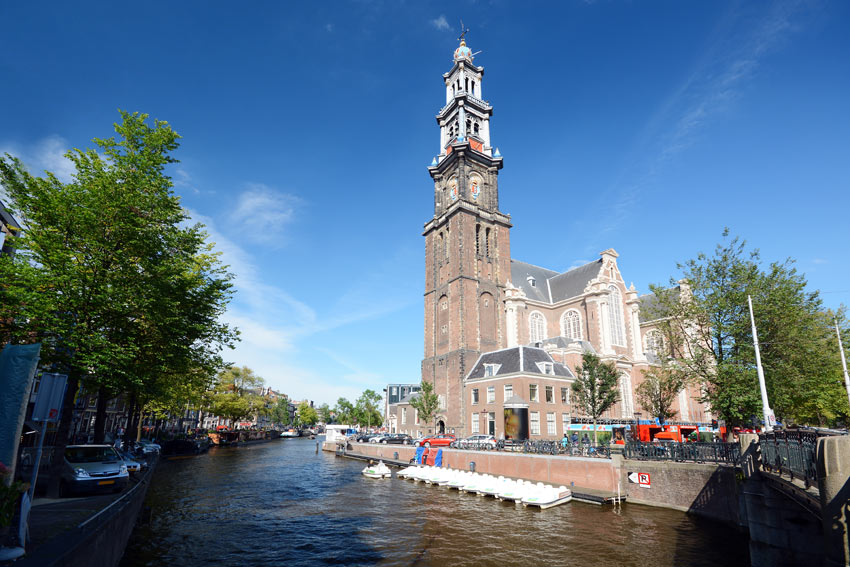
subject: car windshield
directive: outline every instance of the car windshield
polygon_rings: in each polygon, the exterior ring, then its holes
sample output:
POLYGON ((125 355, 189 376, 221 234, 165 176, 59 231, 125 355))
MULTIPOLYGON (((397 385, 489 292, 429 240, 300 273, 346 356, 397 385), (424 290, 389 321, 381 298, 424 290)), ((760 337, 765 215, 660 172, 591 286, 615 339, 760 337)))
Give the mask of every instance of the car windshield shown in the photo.
POLYGON ((68 461, 72 463, 87 463, 109 461, 115 461, 119 460, 119 456, 112 447, 104 446, 106 447, 87 446, 89 447, 78 447, 66 448, 65 452, 65 456, 68 461))

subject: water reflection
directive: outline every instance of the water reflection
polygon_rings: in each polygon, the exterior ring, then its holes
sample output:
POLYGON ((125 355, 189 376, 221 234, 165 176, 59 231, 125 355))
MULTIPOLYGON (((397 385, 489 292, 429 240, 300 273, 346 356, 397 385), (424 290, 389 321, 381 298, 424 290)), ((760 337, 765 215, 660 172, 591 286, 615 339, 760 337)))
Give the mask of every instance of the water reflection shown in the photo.
POLYGON ((218 565, 458 565, 635 565, 640 567, 674 565, 748 565, 747 538, 728 528, 673 511, 626 504, 619 515, 609 508, 574 502, 547 510, 515 508, 512 504, 401 480, 370 480, 359 475, 364 464, 316 451, 315 440, 289 439, 249 447, 217 449, 195 459, 160 464, 147 500, 153 511, 152 522, 135 530, 122 563, 122 567, 218 565))

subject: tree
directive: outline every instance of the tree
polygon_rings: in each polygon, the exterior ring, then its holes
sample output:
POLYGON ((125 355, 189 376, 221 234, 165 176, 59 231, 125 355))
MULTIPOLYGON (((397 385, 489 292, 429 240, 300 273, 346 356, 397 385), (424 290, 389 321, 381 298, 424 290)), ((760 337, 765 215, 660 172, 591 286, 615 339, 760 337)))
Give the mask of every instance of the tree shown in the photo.
MULTIPOLYGON (((731 239, 726 229, 712 256, 703 253, 679 266, 685 279, 671 282, 672 288, 652 287, 654 298, 647 312, 670 342, 673 356, 689 375, 700 382, 703 390, 702 400, 708 403, 715 414, 731 425, 748 425, 753 417, 763 415, 755 362, 754 347, 747 296, 752 296, 754 314, 759 336, 768 397, 777 415, 785 421, 826 423, 848 413, 840 382, 840 364, 833 331, 830 327, 831 313, 824 312, 818 291, 807 291, 805 277, 797 272, 790 258, 763 268, 758 250, 748 250, 745 242, 736 237, 731 239)), ((846 327, 842 309, 838 314, 846 327)))
POLYGON ((644 371, 644 381, 636 388, 636 397, 641 406, 662 424, 666 421, 675 416, 676 412, 673 409, 673 404, 678 394, 687 384, 687 377, 684 371, 674 363, 664 360, 659 367, 654 367, 644 371))
POLYGON ((273 423, 284 425, 288 425, 290 422, 290 416, 289 407, 290 403, 288 397, 284 395, 279 396, 276 404, 271 409, 270 417, 273 423))
POLYGON ((263 378, 254 374, 252 369, 244 367, 231 367, 223 371, 218 375, 210 410, 214 414, 230 420, 234 423, 249 417, 252 417, 265 410, 264 397, 259 393, 264 383, 263 378))
POLYGON ((318 421, 318 415, 315 409, 306 401, 302 401, 297 408, 297 418, 300 425, 307 426, 309 427, 315 425, 318 421))
MULTIPOLYGON (((429 423, 435 420, 440 404, 438 395, 434 391, 434 385, 426 380, 422 380, 420 390, 410 401, 411 406, 418 411, 419 417, 424 423, 429 423)), ((435 424, 435 432, 436 430, 436 422, 435 424)))
MULTIPOLYGON (((10 207, 26 229, 12 238, 17 254, 0 258, 0 333, 3 339, 20 343, 42 341, 42 364, 69 374, 55 450, 61 454, 67 442, 73 407, 81 380, 88 391, 100 393, 99 407, 118 392, 169 391, 152 385, 166 376, 173 380, 203 366, 208 373, 221 362, 218 351, 236 338, 234 332, 217 321, 229 297, 229 284, 215 260, 192 265, 202 241, 200 227, 184 227, 187 216, 173 192, 164 167, 176 161, 171 155, 179 137, 163 120, 148 126, 147 115, 121 112, 122 122, 114 126, 119 139, 94 139, 100 150, 72 150, 65 155, 76 167, 72 181, 65 184, 48 171, 43 178, 30 174, 21 161, 8 155, 0 160, 0 181, 11 200, 10 207), (184 272, 214 285, 216 292, 209 295, 166 276, 184 272), (179 300, 159 296, 162 291, 184 294, 179 300), (173 309, 175 305, 201 307, 201 311, 173 309), (148 371, 145 361, 163 361, 148 371), (209 330, 196 334, 209 323, 209 330)), ((58 495, 62 459, 52 461, 48 494, 58 495)), ((102 437, 102 418, 96 427, 102 437)))
POLYGON ((378 410, 378 405, 381 400, 381 396, 371 389, 366 389, 355 402, 355 412, 357 417, 357 421, 361 424, 366 423, 370 428, 372 423, 379 424, 383 421, 381 413, 378 410))
POLYGON ((331 423, 332 419, 331 414, 331 409, 327 403, 324 403, 319 406, 318 410, 318 414, 321 421, 326 424, 331 423))
POLYGON ((334 411, 336 415, 336 419, 339 423, 352 425, 356 423, 355 410, 354 406, 344 397, 340 397, 337 401, 334 411))
POLYGON ((584 353, 582 357, 582 363, 576 370, 576 378, 572 385, 573 398, 582 410, 593 419, 594 433, 594 445, 597 441, 597 419, 617 402, 619 397, 617 389, 618 381, 617 371, 612 363, 603 363, 599 357, 591 353, 584 353))

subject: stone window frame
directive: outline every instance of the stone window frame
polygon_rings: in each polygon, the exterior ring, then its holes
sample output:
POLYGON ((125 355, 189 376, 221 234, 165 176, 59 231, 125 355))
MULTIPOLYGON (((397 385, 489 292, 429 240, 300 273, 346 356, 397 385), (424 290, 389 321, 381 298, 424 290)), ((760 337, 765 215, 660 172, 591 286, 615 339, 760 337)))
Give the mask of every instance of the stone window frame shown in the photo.
POLYGON ((538 411, 529 411, 530 429, 530 435, 535 435, 540 436, 540 417, 538 411))
POLYGON ((571 387, 561 387, 561 403, 567 404, 571 404, 571 387))
POLYGON ((479 392, 478 388, 474 388, 472 389, 471 400, 471 404, 474 405, 478 405, 479 401, 479 392))
POLYGON ((544 386, 544 391, 545 399, 547 404, 555 404, 554 390, 554 386, 550 385, 544 386))
POLYGON ((529 401, 539 403, 539 384, 529 384, 529 401))
POLYGON ((485 403, 495 403, 495 386, 488 386, 487 389, 487 402, 485 403))
POLYGON ((617 286, 613 284, 608 286, 609 294, 609 308, 608 312, 609 318, 609 329, 611 344, 617 346, 627 346, 625 336, 622 302, 622 296, 617 286))
POLYGON ((480 426, 480 422, 478 413, 473 413, 471 419, 471 434, 479 434, 480 426))
POLYGON ((557 435, 556 412, 547 412, 547 435, 557 435))
POLYGON ((541 342, 547 339, 547 322, 545 316, 542 312, 536 310, 529 313, 529 343, 534 344, 541 342))
POLYGON ((582 336, 581 313, 576 309, 570 309, 564 313, 561 319, 562 335, 565 337, 577 340, 582 340, 582 336))
POLYGON ((512 384, 504 384, 503 389, 504 401, 507 401, 509 398, 513 396, 513 389, 512 384))
POLYGON ((663 352, 665 343, 663 334, 657 329, 650 329, 645 335, 644 341, 645 343, 645 353, 652 354, 659 356, 663 352))

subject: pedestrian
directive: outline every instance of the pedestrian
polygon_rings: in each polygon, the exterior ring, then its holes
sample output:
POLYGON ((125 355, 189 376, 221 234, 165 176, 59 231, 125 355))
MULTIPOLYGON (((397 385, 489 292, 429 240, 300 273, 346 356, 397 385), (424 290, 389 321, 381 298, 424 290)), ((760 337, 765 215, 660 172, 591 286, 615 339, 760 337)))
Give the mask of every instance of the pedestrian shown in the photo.
POLYGON ((579 439, 578 434, 575 432, 573 432, 571 438, 573 445, 578 445, 579 439))

